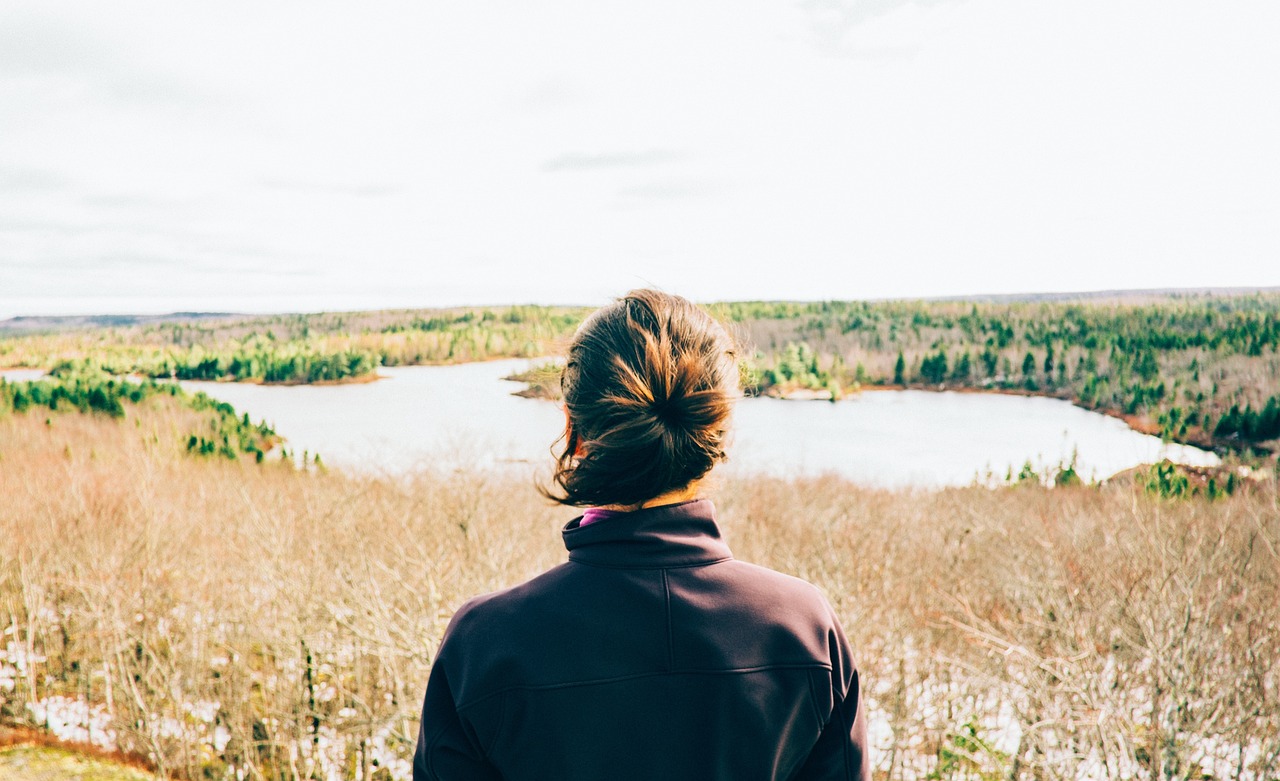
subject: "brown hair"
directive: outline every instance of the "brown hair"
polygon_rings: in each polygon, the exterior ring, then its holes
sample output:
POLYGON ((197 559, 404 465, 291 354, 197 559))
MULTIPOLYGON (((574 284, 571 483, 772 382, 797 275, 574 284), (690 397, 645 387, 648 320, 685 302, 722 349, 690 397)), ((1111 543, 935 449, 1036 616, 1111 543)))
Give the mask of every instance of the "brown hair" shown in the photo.
POLYGON ((564 493, 560 496, 543 487, 543 493, 561 504, 581 506, 612 504, 635 505, 699 480, 725 455, 723 446, 733 399, 739 395, 739 375, 733 339, 709 314, 682 297, 642 288, 594 312, 579 328, 570 345, 560 383, 569 420, 553 480, 564 493))

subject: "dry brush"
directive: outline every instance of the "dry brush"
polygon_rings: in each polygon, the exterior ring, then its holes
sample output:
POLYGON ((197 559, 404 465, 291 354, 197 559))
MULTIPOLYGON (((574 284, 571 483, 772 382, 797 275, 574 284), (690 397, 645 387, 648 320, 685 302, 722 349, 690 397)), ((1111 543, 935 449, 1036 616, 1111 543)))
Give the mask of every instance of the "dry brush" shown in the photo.
MULTIPOLYGON (((357 477, 278 464, 192 459, 180 446, 195 413, 157 398, 129 411, 123 422, 75 414, 0 418, 0 620, 3 624, 3 719, 83 730, 80 737, 146 756, 164 773, 187 778, 403 778, 432 655, 451 613, 471 595, 514 584, 564 559, 557 529, 574 513, 541 502, 528 479, 446 463, 407 478, 357 477)), ((816 582, 829 595, 858 650, 868 698, 878 778, 1273 778, 1280 774, 1280 510, 1274 485, 1263 485, 1220 499, 1163 500, 1123 486, 887 492, 859 488, 837 479, 725 479, 711 489, 736 555, 816 582)))

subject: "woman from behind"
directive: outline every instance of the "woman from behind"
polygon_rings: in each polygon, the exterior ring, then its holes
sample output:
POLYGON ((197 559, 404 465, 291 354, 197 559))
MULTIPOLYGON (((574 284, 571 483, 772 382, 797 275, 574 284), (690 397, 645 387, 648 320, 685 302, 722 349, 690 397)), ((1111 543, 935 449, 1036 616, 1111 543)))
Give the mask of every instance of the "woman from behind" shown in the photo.
POLYGON ((826 599, 810 583, 734 559, 719 531, 712 502, 699 496, 701 481, 721 459, 733 401, 740 395, 733 342, 719 323, 684 298, 640 289, 597 311, 581 325, 570 346, 562 379, 567 425, 550 498, 586 510, 562 529, 568 561, 516 587, 474 598, 457 611, 446 632, 428 681, 414 765, 414 781, 640 781, 762 781, 869 778, 865 718, 849 644, 826 599))

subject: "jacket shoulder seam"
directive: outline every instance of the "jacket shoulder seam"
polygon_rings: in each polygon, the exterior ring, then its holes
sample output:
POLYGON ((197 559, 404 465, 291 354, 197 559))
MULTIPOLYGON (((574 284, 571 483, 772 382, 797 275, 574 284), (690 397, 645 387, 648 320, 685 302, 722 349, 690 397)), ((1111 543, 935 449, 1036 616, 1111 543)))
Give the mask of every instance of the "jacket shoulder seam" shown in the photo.
POLYGON ((819 733, 825 730, 830 719, 830 714, 824 716, 819 706, 819 702, 814 683, 813 677, 809 675, 809 688, 810 702, 815 714, 818 723, 819 733))
MULTIPOLYGON (((845 771, 849 778, 854 778, 852 751, 849 740, 846 739, 853 722, 856 718, 856 712, 854 718, 848 723, 845 722, 845 712, 844 703, 845 697, 841 697, 839 702, 838 709, 841 727, 842 727, 842 757, 844 761, 845 771)), ((861 707, 860 701, 857 706, 861 707)))
POLYGON ((667 666, 669 670, 675 670, 674 657, 674 638, 672 622, 671 593, 667 569, 662 569, 662 575, 666 623, 668 662, 667 666))
POLYGON ((829 663, 816 661, 808 663, 774 664, 740 668, 668 670, 622 675, 604 678, 572 681, 546 684, 522 684, 507 686, 476 697, 458 705, 457 710, 461 711, 498 696, 502 696, 515 691, 547 691, 606 684, 648 678, 682 675, 736 675, 777 670, 809 670, 820 669, 830 672, 832 668, 829 663))
POLYGON ((499 716, 497 726, 492 733, 489 746, 485 747, 486 756, 491 756, 493 753, 494 744, 501 738, 502 730, 506 723, 508 710, 507 705, 507 692, 503 692, 499 705, 499 716))

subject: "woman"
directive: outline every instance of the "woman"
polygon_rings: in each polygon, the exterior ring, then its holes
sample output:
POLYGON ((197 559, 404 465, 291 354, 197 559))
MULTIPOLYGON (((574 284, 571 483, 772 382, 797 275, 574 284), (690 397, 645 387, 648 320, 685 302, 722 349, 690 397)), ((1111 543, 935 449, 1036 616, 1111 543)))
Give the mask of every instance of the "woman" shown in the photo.
POLYGON ((562 382, 568 424, 550 498, 587 509, 562 530, 569 561, 513 588, 472 599, 457 612, 447 629, 428 681, 414 766, 414 781, 626 780, 864 779, 869 777, 864 714, 848 643, 827 601, 814 587, 798 579, 734 560, 717 527, 711 502, 698 496, 699 483, 720 459, 732 402, 740 393, 732 340, 718 323, 684 298, 640 289, 590 315, 572 340, 562 382))

